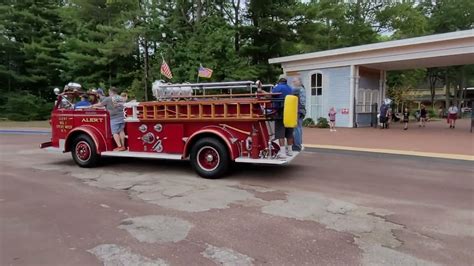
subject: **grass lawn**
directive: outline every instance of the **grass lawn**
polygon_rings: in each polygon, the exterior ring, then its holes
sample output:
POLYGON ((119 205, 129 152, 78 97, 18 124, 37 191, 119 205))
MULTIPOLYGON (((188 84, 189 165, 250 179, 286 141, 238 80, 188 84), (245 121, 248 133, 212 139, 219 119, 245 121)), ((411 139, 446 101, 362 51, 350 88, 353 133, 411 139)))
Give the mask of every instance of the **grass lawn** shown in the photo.
POLYGON ((49 122, 46 120, 44 121, 0 121, 0 128, 50 128, 49 122))

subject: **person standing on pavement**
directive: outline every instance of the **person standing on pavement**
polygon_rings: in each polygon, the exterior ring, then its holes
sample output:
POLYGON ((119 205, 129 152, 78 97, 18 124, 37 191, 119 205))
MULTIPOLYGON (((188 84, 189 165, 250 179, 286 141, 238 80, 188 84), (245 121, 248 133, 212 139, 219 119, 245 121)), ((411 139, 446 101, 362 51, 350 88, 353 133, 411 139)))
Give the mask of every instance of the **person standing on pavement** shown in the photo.
POLYGON ((425 127, 426 122, 427 118, 427 113, 426 108, 422 103, 420 111, 420 122, 419 127, 425 127))
POLYGON ((293 151, 300 151, 303 149, 302 140, 302 126, 303 120, 306 115, 306 92, 304 86, 303 86, 300 78, 298 77, 293 80, 293 94, 298 97, 298 122, 297 126, 294 130, 294 141, 293 148, 292 146, 293 151))
POLYGON ((331 107, 328 114, 329 119, 330 131, 330 132, 334 132, 336 131, 335 126, 336 120, 336 116, 337 112, 334 107, 331 107))
POLYGON ((381 124, 381 129, 389 128, 387 126, 387 118, 388 108, 389 106, 384 102, 382 102, 380 109, 379 119, 381 124))
POLYGON ((453 104, 451 104, 451 105, 448 109, 448 122, 450 126, 450 128, 454 129, 455 128, 455 124, 457 119, 459 109, 458 108, 458 107, 453 104))
POLYGON ((409 113, 408 108, 405 108, 403 112, 403 118, 404 126, 404 130, 407 130, 408 128, 409 117, 409 113))
POLYGON ((283 117, 284 101, 286 96, 292 94, 293 89, 287 84, 287 79, 283 78, 280 78, 277 85, 272 89, 272 93, 278 93, 280 94, 273 97, 275 101, 274 106, 277 112, 277 118, 275 121, 275 136, 278 140, 281 148, 278 155, 280 158, 284 158, 287 156, 292 156, 293 154, 292 150, 293 142, 293 128, 285 128, 283 122, 283 117), (286 138, 286 144, 284 143, 286 138))

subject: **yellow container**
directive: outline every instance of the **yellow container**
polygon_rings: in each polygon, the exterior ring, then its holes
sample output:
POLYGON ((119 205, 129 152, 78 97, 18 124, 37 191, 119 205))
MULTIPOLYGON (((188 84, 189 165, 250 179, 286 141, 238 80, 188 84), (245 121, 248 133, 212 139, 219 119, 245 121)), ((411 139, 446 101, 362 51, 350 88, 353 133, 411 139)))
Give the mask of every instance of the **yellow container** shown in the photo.
POLYGON ((285 128, 293 128, 297 127, 298 117, 298 97, 293 95, 287 95, 285 98, 284 104, 284 108, 283 121, 285 128))

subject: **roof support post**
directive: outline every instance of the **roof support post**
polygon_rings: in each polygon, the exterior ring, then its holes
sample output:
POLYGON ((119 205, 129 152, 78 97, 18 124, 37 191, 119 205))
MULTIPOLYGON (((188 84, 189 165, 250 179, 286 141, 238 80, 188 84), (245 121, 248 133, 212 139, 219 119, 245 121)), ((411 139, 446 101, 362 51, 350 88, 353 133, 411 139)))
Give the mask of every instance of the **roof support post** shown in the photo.
POLYGON ((358 91, 358 79, 359 81, 358 74, 358 66, 352 65, 350 67, 350 85, 349 90, 350 88, 349 105, 349 111, 350 109, 349 116, 349 127, 354 127, 354 122, 355 114, 354 116, 355 110, 355 103, 354 105, 355 99, 355 94, 356 88, 358 91))
POLYGON ((386 70, 380 70, 380 74, 379 89, 379 95, 378 104, 379 104, 385 99, 386 95, 386 70))

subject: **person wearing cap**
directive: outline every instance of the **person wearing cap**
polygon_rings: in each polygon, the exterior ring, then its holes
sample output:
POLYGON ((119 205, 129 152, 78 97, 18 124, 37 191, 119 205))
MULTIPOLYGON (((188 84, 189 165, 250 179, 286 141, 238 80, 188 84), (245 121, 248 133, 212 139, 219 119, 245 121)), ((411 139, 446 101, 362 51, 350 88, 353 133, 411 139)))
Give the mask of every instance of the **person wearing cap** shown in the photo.
POLYGON ((98 94, 99 98, 99 100, 100 102, 104 100, 106 97, 102 88, 98 88, 96 92, 98 94))
POLYGON ((125 144, 125 135, 124 128, 125 130, 124 111, 124 102, 122 97, 118 93, 118 89, 112 86, 109 90, 109 97, 104 98, 101 102, 93 105, 93 107, 105 107, 110 115, 110 122, 112 134, 117 146, 113 151, 126 151, 125 144))
POLYGON ((89 101, 89 96, 87 94, 83 94, 82 96, 81 94, 81 101, 77 102, 74 107, 76 108, 74 109, 77 109, 86 108, 91 106, 91 103, 89 101))
POLYGON ((283 122, 283 117, 284 101, 286 96, 292 94, 293 90, 287 83, 287 79, 283 78, 280 78, 277 85, 272 89, 272 93, 276 93, 280 94, 273 97, 274 101, 275 99, 274 106, 277 112, 277 118, 275 121, 275 136, 278 140, 281 148, 278 154, 279 158, 284 158, 287 156, 292 156, 293 154, 292 148, 293 142, 293 128, 285 128, 283 122), (285 138, 287 143, 285 145, 285 138))

